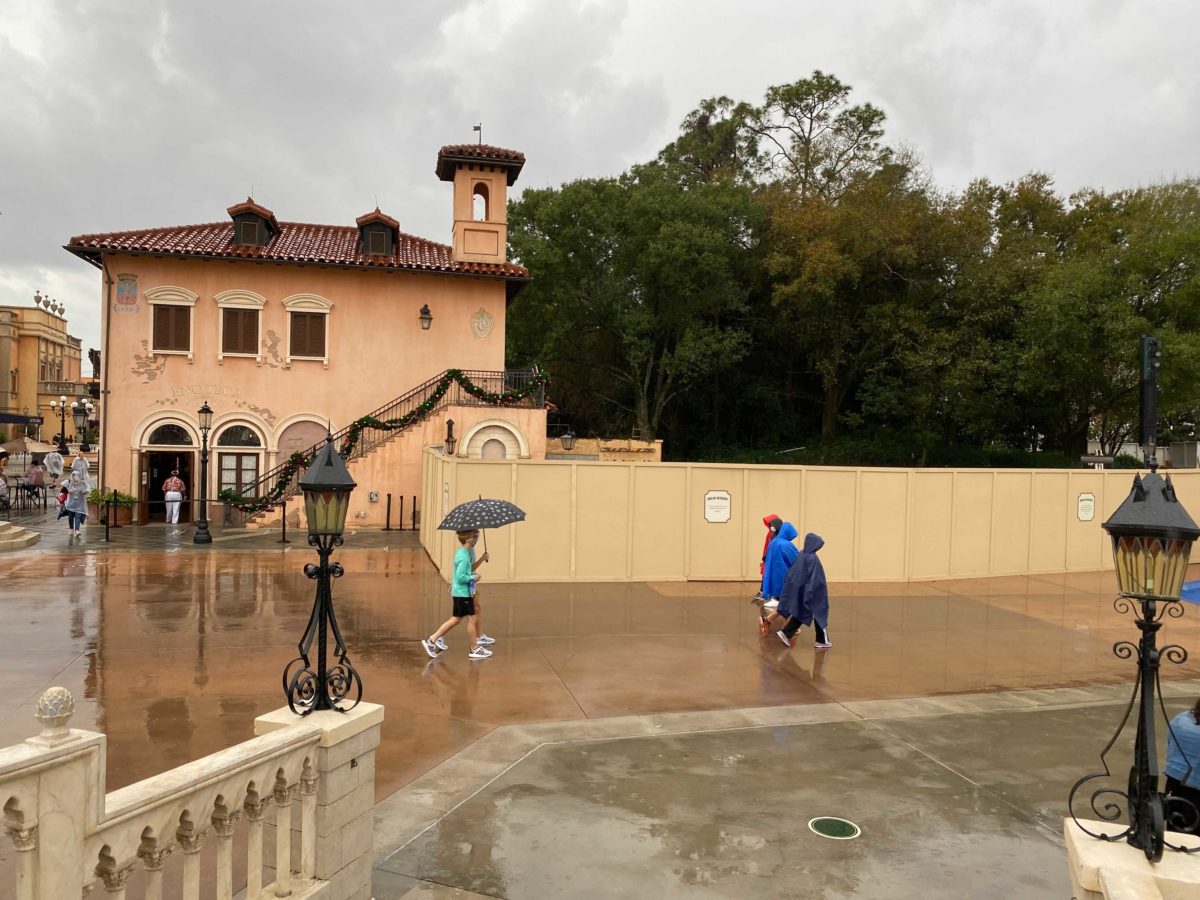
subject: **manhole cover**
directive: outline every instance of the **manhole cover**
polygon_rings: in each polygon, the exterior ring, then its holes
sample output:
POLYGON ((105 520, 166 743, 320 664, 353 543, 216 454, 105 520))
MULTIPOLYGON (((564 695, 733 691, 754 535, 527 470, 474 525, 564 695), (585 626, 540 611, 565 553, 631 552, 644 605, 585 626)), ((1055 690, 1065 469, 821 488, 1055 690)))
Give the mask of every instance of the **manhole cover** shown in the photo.
POLYGON ((817 834, 832 839, 847 840, 857 838, 861 833, 861 829, 854 823, 844 819, 835 817, 818 817, 809 821, 808 825, 811 830, 817 834))

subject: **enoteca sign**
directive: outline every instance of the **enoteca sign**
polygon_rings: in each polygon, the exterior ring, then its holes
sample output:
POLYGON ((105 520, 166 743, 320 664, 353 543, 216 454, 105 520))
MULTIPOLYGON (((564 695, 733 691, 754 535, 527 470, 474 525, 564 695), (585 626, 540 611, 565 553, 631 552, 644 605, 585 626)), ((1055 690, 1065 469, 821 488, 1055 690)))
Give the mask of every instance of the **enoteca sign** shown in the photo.
POLYGON ((728 523, 731 518, 731 497, 728 491, 720 490, 710 490, 705 493, 704 500, 704 517, 706 522, 713 523, 728 523))

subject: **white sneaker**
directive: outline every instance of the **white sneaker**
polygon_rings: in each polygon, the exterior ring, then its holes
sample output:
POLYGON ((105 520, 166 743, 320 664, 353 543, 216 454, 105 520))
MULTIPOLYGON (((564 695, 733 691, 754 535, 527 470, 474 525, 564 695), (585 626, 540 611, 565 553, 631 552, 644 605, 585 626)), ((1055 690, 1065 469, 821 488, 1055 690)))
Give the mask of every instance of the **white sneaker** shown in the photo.
POLYGON ((492 656, 492 651, 482 646, 478 646, 470 651, 468 655, 469 659, 485 659, 492 656))
POLYGON ((779 604, 778 598, 773 598, 768 600, 763 603, 763 607, 767 609, 777 609, 779 604))
POLYGON ((429 657, 435 658, 439 655, 439 651, 435 644, 427 639, 421 639, 421 645, 429 657))
POLYGON ((482 634, 477 637, 477 645, 491 645, 495 643, 495 639, 485 634, 482 634))
POLYGON ((449 650, 448 645, 444 639, 444 637, 439 637, 434 643, 437 648, 442 651, 449 650))

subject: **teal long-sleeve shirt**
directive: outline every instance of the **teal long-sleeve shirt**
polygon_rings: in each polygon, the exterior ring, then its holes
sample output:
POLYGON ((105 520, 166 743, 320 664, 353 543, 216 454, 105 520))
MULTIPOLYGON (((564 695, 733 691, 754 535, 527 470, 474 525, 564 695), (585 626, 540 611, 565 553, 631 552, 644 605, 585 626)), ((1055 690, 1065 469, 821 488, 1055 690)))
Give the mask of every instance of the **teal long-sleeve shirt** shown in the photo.
POLYGON ((473 549, 460 545, 455 554, 451 584, 451 595, 457 597, 472 597, 471 582, 475 560, 473 549))

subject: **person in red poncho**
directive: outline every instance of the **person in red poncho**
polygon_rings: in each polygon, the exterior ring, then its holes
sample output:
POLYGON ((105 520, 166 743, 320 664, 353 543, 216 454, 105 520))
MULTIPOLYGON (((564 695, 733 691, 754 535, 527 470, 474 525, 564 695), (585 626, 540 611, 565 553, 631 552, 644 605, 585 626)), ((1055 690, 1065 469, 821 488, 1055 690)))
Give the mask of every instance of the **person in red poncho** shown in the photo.
MULTIPOLYGON (((764 542, 760 564, 760 580, 765 575, 765 564, 770 543, 777 535, 783 523, 780 517, 774 513, 763 517, 763 522, 767 529, 767 533, 764 542)), ((763 586, 760 582, 760 589, 753 597, 751 602, 768 599, 764 591, 763 586)))

